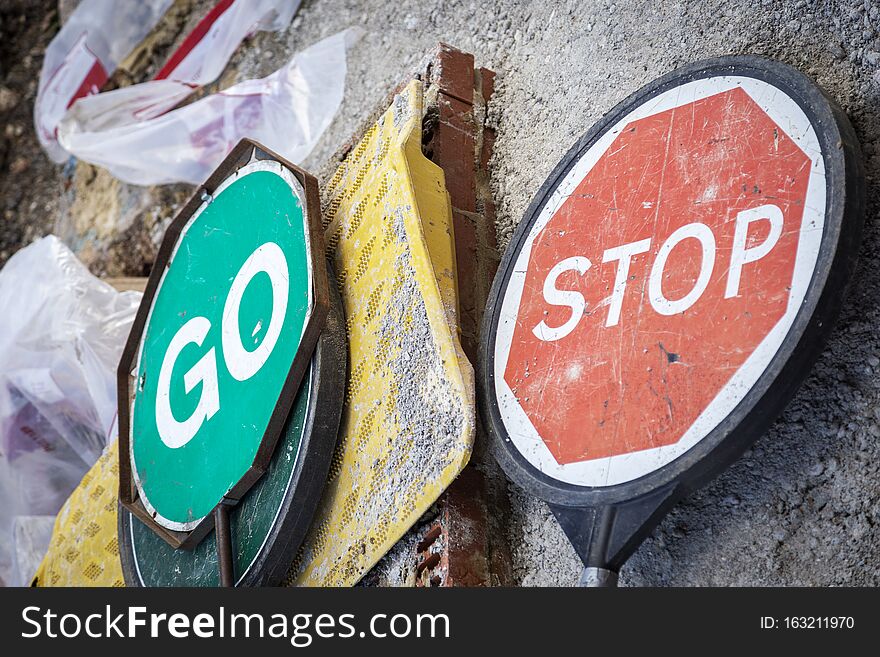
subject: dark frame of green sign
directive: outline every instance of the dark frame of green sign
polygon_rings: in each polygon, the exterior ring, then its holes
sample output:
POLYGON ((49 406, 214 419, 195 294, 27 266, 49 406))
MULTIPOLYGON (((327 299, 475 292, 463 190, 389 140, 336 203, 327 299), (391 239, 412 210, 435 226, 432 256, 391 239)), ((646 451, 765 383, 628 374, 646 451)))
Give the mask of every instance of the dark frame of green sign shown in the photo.
POLYGON ((328 274, 326 265, 318 183, 315 177, 253 140, 242 139, 202 186, 198 187, 167 229, 164 236, 117 370, 117 391, 119 427, 119 502, 174 548, 192 549, 214 528, 216 519, 228 517, 226 510, 237 503, 265 472, 287 421, 288 416, 325 324, 330 305, 328 274), (154 520, 139 498, 131 466, 130 437, 131 403, 136 384, 130 373, 135 369, 139 343, 146 329, 146 323, 163 273, 168 264, 183 229, 203 202, 203 197, 212 194, 235 171, 249 163, 252 159, 277 161, 287 168, 304 187, 306 198, 306 220, 309 224, 309 251, 313 266, 314 310, 304 329, 301 345, 295 357, 253 463, 247 472, 228 492, 215 511, 207 516, 190 532, 175 531, 161 526, 154 520))

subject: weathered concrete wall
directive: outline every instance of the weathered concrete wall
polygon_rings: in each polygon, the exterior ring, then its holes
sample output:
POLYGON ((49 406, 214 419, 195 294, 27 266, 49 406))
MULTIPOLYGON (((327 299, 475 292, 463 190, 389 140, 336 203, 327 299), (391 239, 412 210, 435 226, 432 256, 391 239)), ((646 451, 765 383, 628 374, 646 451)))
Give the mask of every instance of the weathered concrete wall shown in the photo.
MULTIPOLYGON (((502 249, 534 193, 574 140, 616 103, 657 76, 696 59, 728 53, 753 53, 778 58, 813 76, 850 114, 867 157, 869 207, 860 263, 837 330, 809 380, 782 417, 742 460, 714 483, 677 508, 633 558, 621 577, 622 585, 678 584, 880 584, 880 337, 880 235, 875 220, 880 200, 874 182, 880 171, 880 2, 703 0, 699 2, 644 0, 527 3, 510 0, 421 0, 371 1, 305 0, 291 30, 281 35, 260 35, 244 46, 232 61, 228 81, 270 73, 301 48, 346 26, 361 25, 367 32, 351 52, 346 98, 335 121, 304 166, 318 171, 380 101, 439 39, 476 55, 476 63, 498 72, 489 120, 498 131, 491 172, 502 249)), ((524 584, 573 584, 581 565, 544 505, 511 490, 514 517, 508 526, 515 580, 524 584)), ((151 240, 171 209, 167 199, 158 198, 139 212, 155 218, 148 237, 128 233, 118 245, 137 244, 139 249, 97 249, 92 264, 96 270, 130 275, 149 265, 151 240)), ((28 238, 51 228, 44 215, 58 206, 25 189, 11 211, 22 226, 40 225, 15 234, 28 238)), ((33 164, 29 177, 50 196, 61 194, 65 178, 54 168, 33 164)), ((30 129, 15 110, 6 132, 16 139, 27 139, 30 129), (20 123, 26 134, 14 135, 20 123)), ((3 234, 5 255, 15 248, 3 234)), ((22 75, 20 62, 12 72, 22 75)))

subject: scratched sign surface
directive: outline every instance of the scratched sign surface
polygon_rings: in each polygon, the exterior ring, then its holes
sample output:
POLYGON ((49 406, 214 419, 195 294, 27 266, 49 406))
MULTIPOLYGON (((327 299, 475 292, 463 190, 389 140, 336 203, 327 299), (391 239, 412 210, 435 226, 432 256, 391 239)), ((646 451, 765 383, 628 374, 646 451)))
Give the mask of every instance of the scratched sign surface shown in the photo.
POLYGON ((683 83, 645 101, 602 134, 576 161, 540 209, 518 255, 503 296, 494 349, 494 383, 501 419, 513 445, 531 465, 556 480, 582 486, 609 486, 637 479, 673 461, 709 434, 748 393, 782 344, 804 299, 816 265, 824 225, 826 184, 822 153, 814 128, 799 105, 778 88, 753 77, 716 76, 683 83))
POLYGON ((199 208, 183 228, 153 300, 139 347, 131 414, 131 464, 139 495, 150 516, 161 526, 178 531, 192 531, 249 471, 263 440, 314 311, 313 274, 308 246, 310 238, 304 188, 291 172, 277 161, 255 159, 229 176, 199 208))

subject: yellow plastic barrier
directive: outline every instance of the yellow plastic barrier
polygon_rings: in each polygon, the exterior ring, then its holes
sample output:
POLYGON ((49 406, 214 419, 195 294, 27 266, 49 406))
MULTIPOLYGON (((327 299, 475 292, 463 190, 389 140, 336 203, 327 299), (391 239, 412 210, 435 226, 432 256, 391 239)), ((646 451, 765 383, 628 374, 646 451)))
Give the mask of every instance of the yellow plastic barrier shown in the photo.
POLYGON ((472 367, 459 347, 457 324, 457 296, 451 210, 442 171, 421 153, 422 82, 414 80, 401 92, 339 168, 324 193, 325 238, 345 308, 350 370, 339 443, 326 490, 308 537, 289 574, 288 584, 345 586, 355 584, 421 516, 467 464, 474 436, 475 414, 472 367))
POLYGON ((118 443, 114 440, 105 452, 87 473, 61 509, 56 519, 48 551, 33 580, 36 586, 124 586, 117 539, 118 475, 118 443))

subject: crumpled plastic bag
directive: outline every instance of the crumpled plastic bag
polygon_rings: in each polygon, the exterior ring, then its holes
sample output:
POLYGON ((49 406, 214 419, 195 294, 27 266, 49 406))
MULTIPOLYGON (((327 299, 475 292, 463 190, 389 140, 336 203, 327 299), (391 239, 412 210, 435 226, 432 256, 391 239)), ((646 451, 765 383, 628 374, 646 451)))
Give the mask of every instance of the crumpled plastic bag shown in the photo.
MULTIPOLYGON (((35 122, 39 139, 53 160, 60 163, 69 158, 69 151, 58 143, 57 128, 68 109, 78 99, 96 94, 121 61, 145 38, 162 17, 174 0, 83 0, 50 44, 43 63, 35 108, 35 122)), ((152 81, 111 92, 104 104, 121 105, 118 115, 149 119, 170 109, 200 86, 216 80, 234 51, 243 39, 259 30, 286 30, 301 0, 219 0, 194 28, 152 81)))
MULTIPOLYGON (((229 59, 243 40, 257 31, 280 31, 287 27, 299 4, 299 0, 221 0, 196 26, 171 56, 153 80, 103 93, 89 99, 78 114, 97 128, 134 123, 156 117, 171 109, 201 86, 215 81, 223 71, 229 59)), ((105 5, 113 13, 115 5, 105 5)))
POLYGON ((32 580, 49 548, 56 517, 51 515, 41 515, 39 516, 18 516, 14 519, 12 532, 15 558, 15 573, 11 583, 18 586, 25 586, 32 580))
POLYGON ((82 0, 47 48, 43 63, 34 110, 36 132, 42 146, 56 163, 63 163, 70 155, 56 142, 56 127, 70 106, 77 98, 96 93, 126 56, 145 38, 171 5, 174 0, 82 0))
MULTIPOLYGON (((346 73, 346 50, 361 34, 358 29, 347 29, 323 40, 294 56, 288 64, 265 78, 244 81, 178 109, 144 120, 134 118, 126 104, 116 105, 110 92, 82 99, 73 106, 59 127, 59 142, 78 158, 105 167, 115 176, 128 183, 150 185, 182 181, 197 184, 202 183, 243 136, 255 139, 293 162, 301 162, 311 151, 335 115, 343 99, 346 73)), ((136 103, 130 94, 126 102, 136 103)))
POLYGON ((0 580, 16 584, 12 532, 17 516, 54 515, 104 449, 116 418, 116 368, 142 296, 137 292, 120 292, 93 276, 59 239, 50 235, 17 252, 0 271, 0 394, 0 580))
MULTIPOLYGON (((241 41, 258 30, 275 31, 286 29, 301 0, 220 0, 191 32, 152 81, 99 94, 95 93, 107 78, 107 74, 94 76, 98 84, 75 86, 85 75, 91 60, 78 54, 93 41, 100 41, 124 14, 133 15, 129 1, 114 3, 85 0, 52 43, 61 42, 43 66, 34 117, 44 148, 59 163, 69 154, 108 169, 117 177, 132 184, 149 185, 176 182, 201 183, 242 137, 256 138, 293 161, 301 161, 312 149, 341 104, 346 72, 345 51, 360 32, 348 29, 296 55, 287 65, 264 79, 246 81, 181 108, 173 109, 196 89, 217 79, 241 41), (92 25, 85 28, 79 12, 94 13, 92 25), (69 53, 60 66, 58 52, 69 53)), ((153 13, 141 20, 158 22, 166 0, 150 0, 153 13)), ((120 58, 98 58, 98 67, 113 72, 120 58)), ((127 52, 139 42, 130 28, 124 33, 127 52)))

